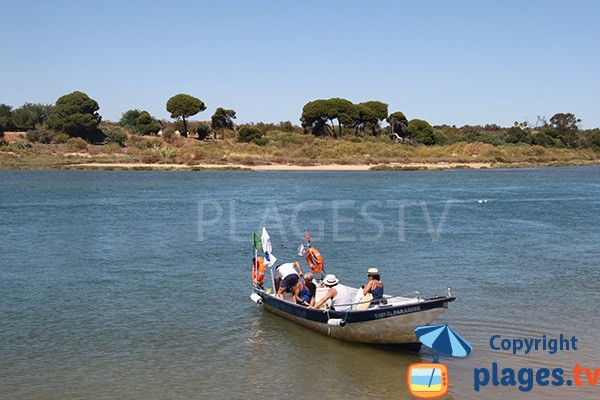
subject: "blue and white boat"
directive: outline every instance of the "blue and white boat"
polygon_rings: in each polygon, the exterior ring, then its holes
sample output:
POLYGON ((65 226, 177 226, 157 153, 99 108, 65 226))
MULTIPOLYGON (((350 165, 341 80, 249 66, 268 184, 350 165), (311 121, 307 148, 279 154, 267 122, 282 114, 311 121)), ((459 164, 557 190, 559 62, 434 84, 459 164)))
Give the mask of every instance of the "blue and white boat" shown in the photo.
MULTIPOLYGON (((399 346, 408 350, 419 351, 421 343, 415 335, 415 327, 431 324, 438 316, 447 311, 449 303, 455 300, 449 289, 426 296, 416 292, 403 295, 383 295, 383 298, 374 302, 370 300, 362 301, 362 289, 351 287, 337 283, 337 287, 345 286, 354 302, 347 304, 336 304, 338 311, 332 308, 318 309, 296 304, 291 293, 285 293, 283 300, 276 295, 273 267, 276 260, 272 253, 271 239, 264 227, 260 238, 253 232, 254 254, 256 260, 258 248, 264 251, 265 263, 269 266, 271 277, 271 288, 264 288, 261 284, 255 282, 251 299, 267 311, 305 327, 338 339, 353 342, 399 346)), ((324 266, 322 257, 316 249, 305 251, 303 244, 299 249, 299 254, 305 254, 307 263, 316 277, 324 274, 324 266)), ((327 294, 329 288, 315 278, 316 290, 315 305, 327 294)), ((306 230, 307 248, 311 249, 310 238, 306 230)), ((258 264, 255 264, 253 271, 253 278, 258 274, 258 264)), ((263 264, 262 275, 266 271, 263 264)))
MULTIPOLYGON (((385 295, 380 303, 364 310, 359 309, 360 301, 352 303, 348 311, 339 311, 328 309, 317 309, 295 304, 291 293, 286 293, 283 299, 279 298, 272 290, 265 290, 259 287, 255 287, 251 296, 252 300, 259 304, 267 311, 296 323, 307 328, 338 339, 353 342, 399 346, 407 350, 419 351, 421 344, 415 334, 415 327, 431 324, 439 315, 447 311, 449 303, 456 299, 451 295, 450 288, 442 292, 430 295, 422 295, 417 292, 399 296, 385 295)), ((329 288, 322 287, 317 281, 316 303, 328 292, 329 288)), ((354 299, 357 295, 358 288, 346 286, 354 299)))

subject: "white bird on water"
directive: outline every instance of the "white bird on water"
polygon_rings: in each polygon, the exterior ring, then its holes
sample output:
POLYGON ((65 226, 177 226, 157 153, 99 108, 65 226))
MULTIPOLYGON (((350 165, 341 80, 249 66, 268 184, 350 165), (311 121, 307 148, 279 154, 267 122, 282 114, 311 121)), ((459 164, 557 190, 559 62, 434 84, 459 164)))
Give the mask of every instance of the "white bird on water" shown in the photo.
POLYGON ((482 199, 483 200, 478 200, 478 203, 483 204, 483 203, 487 203, 488 200, 482 199))

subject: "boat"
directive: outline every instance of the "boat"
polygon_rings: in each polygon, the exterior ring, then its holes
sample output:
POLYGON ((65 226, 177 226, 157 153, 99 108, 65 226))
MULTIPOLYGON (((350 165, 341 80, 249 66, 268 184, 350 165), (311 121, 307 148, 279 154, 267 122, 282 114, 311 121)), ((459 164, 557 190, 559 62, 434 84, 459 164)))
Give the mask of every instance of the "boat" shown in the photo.
MULTIPOLYGON (((450 288, 428 295, 421 295, 418 291, 400 295, 392 295, 384 294, 383 298, 373 304, 370 299, 367 306, 362 300, 362 289, 349 286, 338 283, 338 286, 346 286, 354 302, 346 305, 349 309, 345 311, 311 308, 294 303, 292 293, 285 293, 283 300, 276 294, 272 268, 271 273, 272 288, 265 288, 261 285, 255 284, 250 298, 257 304, 261 305, 266 311, 318 332, 340 340, 361 343, 392 346, 411 351, 419 351, 421 343, 414 333, 416 327, 430 324, 439 316, 448 310, 448 304, 456 299, 452 296, 450 288)), ((330 289, 317 279, 315 283, 317 287, 315 299, 316 304, 330 289)), ((265 250, 267 258, 270 254, 265 250)), ((263 235, 267 232, 263 229, 263 235)))

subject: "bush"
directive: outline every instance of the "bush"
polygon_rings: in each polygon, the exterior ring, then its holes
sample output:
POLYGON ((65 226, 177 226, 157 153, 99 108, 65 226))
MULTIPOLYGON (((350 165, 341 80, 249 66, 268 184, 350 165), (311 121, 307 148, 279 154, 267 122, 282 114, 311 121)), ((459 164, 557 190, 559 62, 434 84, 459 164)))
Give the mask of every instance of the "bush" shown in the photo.
POLYGON ((238 131, 237 141, 242 142, 249 143, 256 139, 262 139, 263 133, 261 129, 257 127, 241 126, 238 131))
POLYGON ((70 137, 66 133, 60 132, 59 133, 55 133, 53 138, 53 142, 57 144, 62 144, 66 143, 69 139, 70 137))
POLYGON ((124 146, 124 142, 127 140, 127 134, 119 127, 103 127, 103 131, 106 136, 106 143, 115 143, 122 147, 124 146))
POLYGON ((262 137, 260 138, 255 138, 250 141, 250 142, 259 146, 265 146, 267 143, 268 145, 269 139, 267 138, 262 137))
POLYGON ((163 130, 162 135, 163 139, 167 140, 171 138, 175 133, 175 129, 171 128, 167 128, 163 130))
POLYGON ((55 136, 53 132, 49 130, 42 128, 38 128, 40 129, 31 130, 26 133, 26 138, 29 142, 36 143, 48 144, 52 142, 55 136))
POLYGON ((588 144, 594 151, 600 151, 600 130, 595 130, 588 134, 587 138, 588 144))
POLYGON ((203 140, 207 138, 210 134, 212 130, 211 126, 209 124, 203 123, 199 123, 197 128, 196 131, 200 140, 203 140))
POLYGON ((84 139, 77 137, 75 138, 71 138, 67 141, 65 145, 68 150, 73 151, 87 151, 88 145, 88 144, 84 139))

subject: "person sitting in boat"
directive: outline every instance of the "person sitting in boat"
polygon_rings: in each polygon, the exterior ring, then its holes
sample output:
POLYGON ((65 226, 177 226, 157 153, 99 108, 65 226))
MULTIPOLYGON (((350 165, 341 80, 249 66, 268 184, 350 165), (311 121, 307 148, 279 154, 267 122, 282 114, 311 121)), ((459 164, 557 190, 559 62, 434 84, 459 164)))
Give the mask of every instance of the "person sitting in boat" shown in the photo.
POLYGON ((285 263, 280 265, 276 268, 275 279, 275 283, 278 297, 284 300, 284 292, 293 290, 297 284, 300 276, 302 276, 302 270, 300 264, 297 262, 290 263, 285 263), (299 272, 297 272, 295 268, 297 268, 299 272))
POLYGON ((350 292, 346 286, 340 285, 338 286, 339 281, 334 274, 327 274, 322 283, 330 289, 325 296, 313 307, 316 308, 323 308, 323 306, 327 300, 331 299, 331 309, 338 311, 345 311, 351 309, 351 301, 352 303, 350 292))
POLYGON ((370 293, 372 296, 371 307, 378 305, 383 298, 384 286, 380 279, 380 274, 378 268, 368 268, 367 274, 369 281, 363 288, 363 297, 370 293))
POLYGON ((294 293, 294 297, 296 304, 308 306, 314 306, 315 302, 316 289, 316 285, 312 282, 313 278, 312 273, 308 272, 304 277, 304 282, 301 281, 296 285, 294 293))

